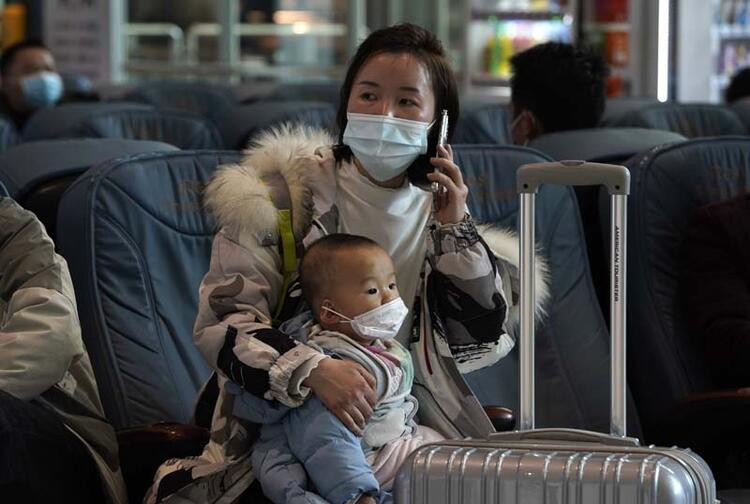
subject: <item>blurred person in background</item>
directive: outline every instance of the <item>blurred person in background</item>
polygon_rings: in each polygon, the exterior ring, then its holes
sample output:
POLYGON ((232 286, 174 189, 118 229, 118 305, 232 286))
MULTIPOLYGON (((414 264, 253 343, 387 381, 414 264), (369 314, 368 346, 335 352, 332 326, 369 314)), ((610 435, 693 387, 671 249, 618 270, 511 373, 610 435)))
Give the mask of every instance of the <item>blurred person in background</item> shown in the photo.
POLYGON ((605 62, 598 54, 566 43, 550 42, 535 46, 514 56, 511 60, 512 71, 511 86, 511 116, 510 131, 513 144, 524 145, 542 134, 575 129, 594 128, 599 125, 605 106, 605 83, 608 72, 605 62))
POLYGON ((745 67, 734 74, 725 92, 725 100, 727 104, 730 104, 744 98, 750 97, 750 67, 745 67))
POLYGON ((43 43, 37 40, 26 40, 12 46, 5 50, 0 57, 0 75, 1 81, 0 112, 10 118, 19 130, 34 112, 39 109, 53 106, 62 98, 64 90, 62 78, 56 70, 55 61, 51 52, 43 43))

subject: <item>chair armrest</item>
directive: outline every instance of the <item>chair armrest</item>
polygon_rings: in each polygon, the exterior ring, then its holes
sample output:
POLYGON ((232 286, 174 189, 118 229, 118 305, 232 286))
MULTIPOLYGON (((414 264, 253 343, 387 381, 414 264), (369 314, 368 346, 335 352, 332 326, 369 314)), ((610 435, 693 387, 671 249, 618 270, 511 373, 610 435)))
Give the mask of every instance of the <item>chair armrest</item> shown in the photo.
POLYGON ((122 473, 127 485, 130 502, 141 502, 146 491, 150 487, 156 470, 161 463, 171 458, 180 458, 199 455, 209 440, 209 433, 206 429, 191 425, 172 423, 159 423, 151 425, 124 429, 117 431, 117 435, 122 473))
POLYGON ((507 408, 496 406, 484 406, 484 410, 497 432, 513 431, 516 422, 514 412, 507 408))

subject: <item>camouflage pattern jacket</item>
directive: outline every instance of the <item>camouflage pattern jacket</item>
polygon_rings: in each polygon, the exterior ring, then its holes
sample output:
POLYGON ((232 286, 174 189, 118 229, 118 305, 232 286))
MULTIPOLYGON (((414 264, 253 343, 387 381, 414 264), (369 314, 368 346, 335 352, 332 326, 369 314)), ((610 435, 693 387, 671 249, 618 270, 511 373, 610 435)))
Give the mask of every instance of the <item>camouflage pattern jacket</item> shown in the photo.
MULTIPOLYGON (((157 482, 168 473, 177 486, 232 465, 245 464, 255 432, 231 414, 239 394, 248 393, 294 407, 302 403, 310 391, 301 383, 325 356, 317 350, 296 341, 272 326, 272 317, 282 294, 282 258, 279 229, 279 209, 290 209, 298 258, 308 244, 326 234, 338 231, 339 210, 336 205, 337 173, 345 161, 337 162, 330 147, 334 140, 322 132, 301 128, 284 127, 260 137, 240 164, 221 167, 206 189, 205 203, 216 218, 220 230, 214 237, 210 267, 201 284, 194 340, 218 376, 218 399, 213 413, 211 440, 199 459, 167 462, 157 474, 157 482)), ((509 352, 514 344, 509 321, 517 308, 511 304, 517 297, 517 240, 507 231, 485 230, 483 240, 470 216, 458 223, 444 226, 430 220, 426 231, 427 251, 412 308, 411 341, 403 342, 412 352, 415 368, 414 396, 419 400, 420 421, 452 437, 488 435, 494 429, 461 374, 493 364, 509 352)), ((298 283, 292 281, 286 292, 282 320, 299 312, 302 304, 298 283)), ((226 488, 237 484, 238 475, 225 473, 221 481, 201 488, 226 488)), ((167 495, 177 488, 172 483, 153 488, 151 498, 167 495)), ((204 494, 186 500, 212 499, 204 494)), ((537 277, 544 286, 544 273, 540 270, 537 277)))

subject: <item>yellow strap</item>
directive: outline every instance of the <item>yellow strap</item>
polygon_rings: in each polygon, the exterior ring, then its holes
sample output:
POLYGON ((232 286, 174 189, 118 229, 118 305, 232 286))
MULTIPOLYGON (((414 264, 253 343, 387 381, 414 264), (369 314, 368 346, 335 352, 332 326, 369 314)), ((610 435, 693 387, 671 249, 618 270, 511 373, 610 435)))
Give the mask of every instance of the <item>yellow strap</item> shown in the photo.
POLYGON ((292 225, 291 210, 287 209, 278 210, 279 218, 279 237, 281 242, 282 262, 282 271, 283 279, 281 296, 276 309, 273 320, 273 325, 277 327, 281 321, 279 320, 284 304, 291 277, 295 273, 297 260, 295 240, 292 225))

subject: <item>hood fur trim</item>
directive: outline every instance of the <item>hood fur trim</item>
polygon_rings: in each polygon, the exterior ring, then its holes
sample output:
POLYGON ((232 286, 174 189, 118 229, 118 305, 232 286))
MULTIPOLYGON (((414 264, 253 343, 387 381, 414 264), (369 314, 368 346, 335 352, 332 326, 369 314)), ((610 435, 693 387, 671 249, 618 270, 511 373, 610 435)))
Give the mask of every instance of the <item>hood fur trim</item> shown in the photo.
POLYGON ((306 234, 313 217, 313 207, 310 181, 318 172, 313 165, 317 166, 319 159, 314 153, 320 147, 332 145, 335 141, 328 132, 297 124, 286 123, 270 129, 258 136, 245 152, 245 156, 240 164, 223 165, 219 169, 204 191, 204 203, 214 216, 219 226, 228 229, 239 236, 249 233, 261 237, 270 236, 278 238, 278 215, 277 208, 272 199, 271 189, 264 177, 277 174, 281 175, 287 184, 292 204, 293 228, 296 240, 301 241, 306 234))
MULTIPOLYGON (((515 270, 512 274, 514 278, 513 282, 518 281, 520 286, 520 258, 519 241, 517 235, 511 230, 488 226, 480 226, 479 230, 481 235, 495 255, 512 264, 515 270)), ((547 262, 538 248, 535 259, 536 318, 543 318, 546 314, 546 305, 550 298, 549 285, 549 272, 547 262)), ((510 318, 515 326, 518 322, 518 306, 512 304, 510 318)))

